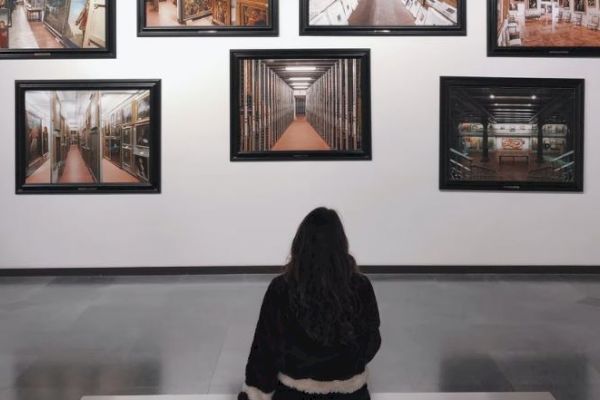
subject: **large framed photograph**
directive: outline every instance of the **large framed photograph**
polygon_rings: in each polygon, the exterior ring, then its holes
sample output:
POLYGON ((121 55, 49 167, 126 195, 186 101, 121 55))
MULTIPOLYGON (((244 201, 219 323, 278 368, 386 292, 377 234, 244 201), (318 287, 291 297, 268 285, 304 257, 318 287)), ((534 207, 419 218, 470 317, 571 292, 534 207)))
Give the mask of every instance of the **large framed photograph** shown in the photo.
POLYGON ((488 56, 558 57, 575 57, 600 56, 600 1, 596 0, 488 0, 488 56))
POLYGON ((584 80, 574 79, 441 77, 440 116, 440 189, 516 190, 543 191, 583 191, 584 84, 584 80))
POLYGON ((60 58, 116 58, 116 22, 115 14, 116 0, 0 0, 0 58, 32 58, 37 59, 60 58))
POLYGON ((252 160, 371 160, 370 83, 370 53, 368 49, 354 49, 324 50, 313 49, 309 50, 231 50, 231 124, 230 155, 231 161, 252 160))
POLYGON ((102 80, 98 81, 16 81, 16 194, 45 193, 160 193, 160 151, 161 85, 160 80, 102 80))
POLYGON ((138 36, 278 36, 278 0, 138 0, 138 36))
POLYGON ((405 35, 466 35, 466 0, 300 0, 300 35, 377 35, 382 36, 405 35))

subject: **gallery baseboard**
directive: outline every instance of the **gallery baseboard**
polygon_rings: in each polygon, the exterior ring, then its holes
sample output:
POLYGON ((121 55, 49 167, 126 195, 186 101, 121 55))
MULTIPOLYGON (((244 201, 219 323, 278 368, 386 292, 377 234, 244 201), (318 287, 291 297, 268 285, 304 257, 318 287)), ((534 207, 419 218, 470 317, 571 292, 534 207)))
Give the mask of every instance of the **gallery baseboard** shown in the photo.
MULTIPOLYGON (((0 277, 53 276, 131 276, 162 275, 230 275, 253 274, 276 274, 282 272, 282 266, 188 266, 184 267, 166 266, 164 267, 123 267, 81 268, 0 268, 0 277)), ((454 275, 477 274, 532 274, 553 275, 557 274, 580 275, 600 275, 600 265, 577 265, 573 266, 565 265, 425 265, 421 266, 415 265, 365 265, 360 267, 361 271, 368 274, 441 274, 454 275)))

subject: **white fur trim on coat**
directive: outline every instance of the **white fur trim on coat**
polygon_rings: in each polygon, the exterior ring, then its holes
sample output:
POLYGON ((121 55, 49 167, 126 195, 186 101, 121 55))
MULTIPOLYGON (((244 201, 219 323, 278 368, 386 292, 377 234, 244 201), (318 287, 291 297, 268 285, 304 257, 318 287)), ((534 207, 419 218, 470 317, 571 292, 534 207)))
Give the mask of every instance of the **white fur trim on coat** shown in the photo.
POLYGON ((249 400, 271 400, 273 393, 265 393, 263 392, 259 389, 255 387, 244 384, 242 390, 244 392, 248 395, 249 400))
POLYGON ((367 382, 368 371, 367 370, 346 380, 319 381, 308 378, 304 379, 295 379, 281 373, 277 374, 281 383, 290 388, 310 394, 319 394, 342 393, 347 394, 355 392, 364 386, 367 382))

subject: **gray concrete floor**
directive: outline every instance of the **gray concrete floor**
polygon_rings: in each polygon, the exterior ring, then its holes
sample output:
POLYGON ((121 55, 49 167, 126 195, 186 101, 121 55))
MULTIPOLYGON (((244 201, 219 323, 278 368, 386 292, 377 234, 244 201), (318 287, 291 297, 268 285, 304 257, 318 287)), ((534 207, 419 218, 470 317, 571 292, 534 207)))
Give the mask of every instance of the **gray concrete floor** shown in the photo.
MULTIPOLYGON (((0 278, 0 400, 79 400, 82 395, 176 394, 234 393, 239 390, 261 300, 271 276, 230 276, 0 278)), ((551 392, 557 400, 591 400, 600 398, 600 277, 461 275, 372 276, 381 311, 383 346, 370 367, 371 392, 475 392, 520 391, 551 392)))

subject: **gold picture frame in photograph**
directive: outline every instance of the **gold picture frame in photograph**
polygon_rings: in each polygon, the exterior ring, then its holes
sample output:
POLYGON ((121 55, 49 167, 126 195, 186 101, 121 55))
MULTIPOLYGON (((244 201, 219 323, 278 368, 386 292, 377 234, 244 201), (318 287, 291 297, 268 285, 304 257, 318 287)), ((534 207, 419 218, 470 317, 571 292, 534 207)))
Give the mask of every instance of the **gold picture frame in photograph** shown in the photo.
POLYGON ((265 26, 269 24, 268 8, 268 4, 267 0, 238 0, 237 11, 237 21, 242 26, 265 26))
POLYGON ((219 25, 226 26, 232 24, 232 17, 231 13, 232 5, 232 0, 213 0, 213 23, 219 25))

